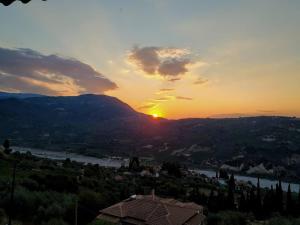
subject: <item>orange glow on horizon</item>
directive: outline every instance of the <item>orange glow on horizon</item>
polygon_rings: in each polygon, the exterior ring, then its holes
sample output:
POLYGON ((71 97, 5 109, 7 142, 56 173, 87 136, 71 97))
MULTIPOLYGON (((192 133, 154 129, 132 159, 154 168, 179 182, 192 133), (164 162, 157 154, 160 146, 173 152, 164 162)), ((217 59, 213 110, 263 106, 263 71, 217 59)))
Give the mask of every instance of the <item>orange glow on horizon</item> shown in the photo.
POLYGON ((164 117, 164 113, 161 113, 163 112, 159 109, 157 108, 153 108, 149 110, 147 114, 151 115, 152 117, 156 119, 156 118, 160 118, 164 117))
POLYGON ((158 118, 158 114, 155 113, 151 115, 155 118, 158 118))

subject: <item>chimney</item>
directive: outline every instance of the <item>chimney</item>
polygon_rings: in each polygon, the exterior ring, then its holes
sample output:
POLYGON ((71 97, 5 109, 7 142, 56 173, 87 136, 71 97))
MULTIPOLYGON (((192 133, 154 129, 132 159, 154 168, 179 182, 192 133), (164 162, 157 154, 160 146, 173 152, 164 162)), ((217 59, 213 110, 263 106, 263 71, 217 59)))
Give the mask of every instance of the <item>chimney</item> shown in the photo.
POLYGON ((155 200, 155 189, 152 189, 151 192, 152 200, 155 200))

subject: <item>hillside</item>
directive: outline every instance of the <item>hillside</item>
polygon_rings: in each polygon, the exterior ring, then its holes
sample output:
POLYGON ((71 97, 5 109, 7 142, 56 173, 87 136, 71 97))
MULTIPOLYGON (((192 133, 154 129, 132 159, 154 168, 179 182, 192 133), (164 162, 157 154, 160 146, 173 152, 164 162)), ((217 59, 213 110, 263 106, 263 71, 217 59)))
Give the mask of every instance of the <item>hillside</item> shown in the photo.
POLYGON ((8 98, 0 100, 0 139, 10 138, 15 145, 60 151, 64 150, 99 156, 106 155, 129 156, 133 155, 150 156, 158 160, 176 160, 201 167, 217 167, 222 166, 240 171, 247 171, 253 167, 252 171, 262 170, 273 171, 279 166, 299 173, 300 155, 300 120, 296 118, 282 117, 259 117, 220 119, 190 119, 174 120, 156 119, 138 112, 116 98, 103 95, 83 95, 68 97, 54 97, 8 98), (264 168, 254 168, 262 163, 264 168))
POLYGON ((0 99, 15 98, 22 99, 34 97, 42 97, 42 95, 29 93, 14 93, 0 92, 0 99))
MULTIPOLYGON (((149 116, 136 112, 128 105, 113 97, 102 95, 83 95, 79 96, 55 97, 41 96, 43 97, 17 98, 11 97, 0 99, 0 127, 1 125, 0 136, 3 138, 8 137, 13 140, 13 144, 20 145, 59 150, 71 147, 76 150, 86 148, 86 146, 93 148, 101 148, 105 150, 111 150, 114 142, 121 138, 127 139, 130 136, 138 135, 142 128, 139 122, 148 124, 152 120, 149 116)), ((151 132, 151 129, 145 129, 145 132, 151 132)))

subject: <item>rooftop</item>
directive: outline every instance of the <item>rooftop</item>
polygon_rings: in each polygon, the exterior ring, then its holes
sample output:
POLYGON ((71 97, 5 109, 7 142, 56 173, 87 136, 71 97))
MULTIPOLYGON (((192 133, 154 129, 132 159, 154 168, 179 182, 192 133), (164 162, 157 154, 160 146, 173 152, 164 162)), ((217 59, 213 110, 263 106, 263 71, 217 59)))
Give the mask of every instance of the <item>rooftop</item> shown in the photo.
POLYGON ((205 218, 203 214, 203 207, 194 203, 185 203, 172 199, 160 198, 154 195, 137 195, 118 203, 100 211, 100 214, 97 218, 115 223, 131 225, 200 225, 204 224, 205 218))

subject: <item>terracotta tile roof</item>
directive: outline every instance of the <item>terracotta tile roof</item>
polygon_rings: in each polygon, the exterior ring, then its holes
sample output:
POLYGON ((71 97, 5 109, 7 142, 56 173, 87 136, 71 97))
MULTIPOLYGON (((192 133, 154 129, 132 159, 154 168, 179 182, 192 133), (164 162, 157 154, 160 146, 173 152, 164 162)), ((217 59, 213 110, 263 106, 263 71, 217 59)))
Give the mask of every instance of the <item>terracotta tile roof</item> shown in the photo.
POLYGON ((203 207, 194 203, 184 203, 177 201, 173 199, 167 199, 150 196, 145 196, 139 195, 132 198, 130 198, 123 201, 105 209, 101 210, 98 218, 102 218, 112 216, 115 220, 116 216, 122 222, 126 222, 126 224, 145 225, 197 225, 201 224, 205 220, 205 216, 203 214, 203 207))
POLYGON ((185 225, 199 225, 199 221, 205 221, 205 216, 202 214, 198 214, 196 215, 186 222, 185 225))

